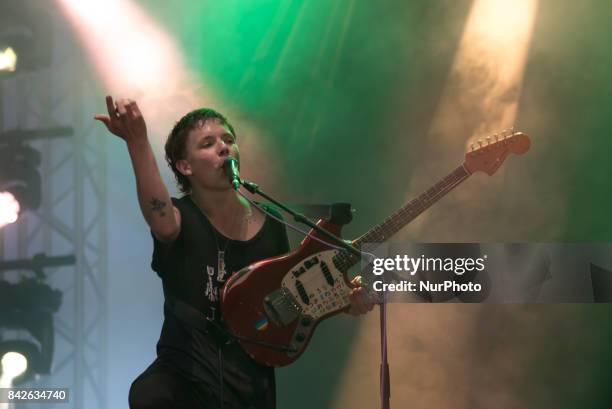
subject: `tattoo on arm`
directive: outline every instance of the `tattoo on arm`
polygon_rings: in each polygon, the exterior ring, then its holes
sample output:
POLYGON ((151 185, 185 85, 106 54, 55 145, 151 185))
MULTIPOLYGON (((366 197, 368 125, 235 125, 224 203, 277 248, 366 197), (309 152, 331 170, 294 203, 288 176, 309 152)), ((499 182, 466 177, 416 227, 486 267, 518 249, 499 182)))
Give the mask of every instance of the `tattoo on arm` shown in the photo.
POLYGON ((153 197, 150 202, 153 212, 155 212, 159 213, 161 217, 165 216, 165 213, 164 208, 166 207, 166 203, 157 198, 153 197))

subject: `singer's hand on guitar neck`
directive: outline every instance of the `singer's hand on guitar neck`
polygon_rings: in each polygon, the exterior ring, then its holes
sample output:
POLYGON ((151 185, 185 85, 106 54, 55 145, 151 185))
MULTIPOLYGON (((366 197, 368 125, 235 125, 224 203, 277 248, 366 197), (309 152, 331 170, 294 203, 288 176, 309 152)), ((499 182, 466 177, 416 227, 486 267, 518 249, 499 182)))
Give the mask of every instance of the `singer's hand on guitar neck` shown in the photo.
POLYGON ((361 286, 361 276, 357 276, 351 280, 351 283, 357 287, 352 289, 349 295, 349 299, 351 304, 349 309, 346 312, 351 315, 356 316, 364 314, 372 310, 375 304, 369 302, 365 290, 361 286))

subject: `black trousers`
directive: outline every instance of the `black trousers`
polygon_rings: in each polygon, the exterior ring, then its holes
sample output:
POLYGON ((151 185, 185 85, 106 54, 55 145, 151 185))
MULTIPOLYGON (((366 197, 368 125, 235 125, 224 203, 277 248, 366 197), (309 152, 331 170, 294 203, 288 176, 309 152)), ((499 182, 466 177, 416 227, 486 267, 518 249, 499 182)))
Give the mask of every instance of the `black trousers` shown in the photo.
MULTIPOLYGON (((213 395, 205 385, 196 383, 185 378, 177 369, 157 359, 139 376, 133 381, 129 393, 129 409, 220 409, 218 397, 213 395)), ((229 405, 225 404, 223 409, 230 409, 229 405)))

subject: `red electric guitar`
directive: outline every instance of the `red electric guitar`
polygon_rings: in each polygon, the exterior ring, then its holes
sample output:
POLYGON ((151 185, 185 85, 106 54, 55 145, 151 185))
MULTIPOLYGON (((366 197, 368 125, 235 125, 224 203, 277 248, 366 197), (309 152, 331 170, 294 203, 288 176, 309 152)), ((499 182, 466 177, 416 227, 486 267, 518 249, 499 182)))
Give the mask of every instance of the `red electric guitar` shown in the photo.
MULTIPOLYGON (((255 360, 265 365, 279 367, 292 363, 303 353, 319 322, 349 308, 348 294, 353 287, 346 275, 349 268, 361 260, 347 251, 334 250, 307 236, 297 249, 287 254, 259 261, 237 272, 228 279, 222 291, 221 304, 223 318, 227 327, 238 340, 244 350, 255 360)), ((529 136, 520 132, 510 132, 492 136, 466 154, 464 163, 439 182, 353 242, 358 249, 361 243, 379 243, 385 241, 475 172, 480 171, 493 175, 510 153, 523 154, 530 148, 529 136)), ((321 218, 317 224, 339 236, 341 227, 321 218)), ((311 235, 319 236, 316 232, 311 231, 311 235)))

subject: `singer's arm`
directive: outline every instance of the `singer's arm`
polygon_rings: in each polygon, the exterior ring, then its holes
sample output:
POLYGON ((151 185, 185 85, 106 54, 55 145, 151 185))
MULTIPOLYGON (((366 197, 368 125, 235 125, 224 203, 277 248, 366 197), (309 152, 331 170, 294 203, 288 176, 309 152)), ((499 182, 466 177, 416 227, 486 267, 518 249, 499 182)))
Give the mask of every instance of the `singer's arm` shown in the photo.
POLYGON ((94 118, 104 123, 110 132, 120 137, 126 142, 135 174, 138 199, 142 214, 156 237, 162 241, 172 241, 177 237, 180 231, 181 221, 180 212, 173 206, 167 189, 162 179, 150 144, 147 135, 146 124, 136 102, 123 99, 116 101, 116 109, 111 97, 107 95, 106 100, 109 116, 98 115, 94 118))
POLYGON ((180 213, 177 208, 173 206, 167 189, 162 179, 149 142, 146 138, 142 141, 128 142, 128 149, 133 167, 136 180, 138 199, 142 214, 150 227, 154 235, 161 241, 167 242, 175 239, 178 235, 180 231, 181 221, 180 213))

